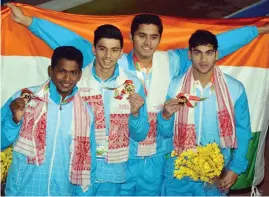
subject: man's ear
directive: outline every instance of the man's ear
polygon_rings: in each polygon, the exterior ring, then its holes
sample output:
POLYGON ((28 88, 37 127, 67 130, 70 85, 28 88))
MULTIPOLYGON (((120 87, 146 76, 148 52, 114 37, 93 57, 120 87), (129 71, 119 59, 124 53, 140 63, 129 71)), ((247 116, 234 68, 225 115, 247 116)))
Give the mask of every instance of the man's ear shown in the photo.
POLYGON ((122 57, 123 53, 123 49, 121 49, 121 51, 120 55, 118 59, 120 59, 122 57))
POLYGON ((131 33, 129 33, 129 38, 132 43, 133 41, 133 37, 131 33))
POLYGON ((52 66, 50 65, 49 64, 48 71, 48 76, 51 78, 53 70, 52 66))
POLYGON ((96 49, 94 45, 92 45, 92 51, 95 56, 96 56, 96 49))
POLYGON ((191 52, 192 51, 188 50, 188 57, 190 61, 191 59, 191 52))
POLYGON ((82 71, 81 69, 79 73, 79 77, 78 81, 81 79, 82 75, 82 71))
POLYGON ((216 61, 219 60, 219 53, 217 49, 216 52, 216 58, 215 59, 216 61))

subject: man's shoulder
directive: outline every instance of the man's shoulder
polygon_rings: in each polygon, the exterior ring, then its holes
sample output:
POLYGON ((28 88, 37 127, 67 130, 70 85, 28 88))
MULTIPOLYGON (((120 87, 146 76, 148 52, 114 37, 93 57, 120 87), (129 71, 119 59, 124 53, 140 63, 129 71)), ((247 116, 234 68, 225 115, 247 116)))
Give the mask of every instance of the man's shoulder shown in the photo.
POLYGON ((241 96, 244 91, 245 93, 245 88, 242 82, 241 82, 235 78, 230 75, 226 74, 224 74, 225 80, 228 87, 230 93, 234 99, 235 100, 236 100, 241 96))
POLYGON ((225 80, 228 86, 230 86, 234 88, 237 88, 244 89, 244 87, 243 83, 232 76, 227 74, 224 74, 225 80))

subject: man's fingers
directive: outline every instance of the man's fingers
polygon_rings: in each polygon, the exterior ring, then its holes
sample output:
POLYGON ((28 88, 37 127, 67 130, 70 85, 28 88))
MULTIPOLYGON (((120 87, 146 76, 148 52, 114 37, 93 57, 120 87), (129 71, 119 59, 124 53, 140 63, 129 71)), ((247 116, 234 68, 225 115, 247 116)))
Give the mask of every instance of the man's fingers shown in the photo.
POLYGON ((235 181, 230 180, 229 177, 225 176, 222 180, 221 182, 221 186, 223 190, 225 189, 229 189, 233 184, 235 181))
POLYGON ((143 97, 142 98, 139 94, 135 93, 130 95, 129 95, 127 99, 129 100, 130 99, 134 99, 142 101, 144 100, 143 97))
POLYGON ((128 100, 132 103, 134 103, 132 104, 138 107, 142 106, 142 102, 135 99, 131 99, 133 100, 128 100))
POLYGON ((20 105, 19 108, 21 111, 25 110, 25 105, 20 105))
POLYGON ((130 97, 130 96, 126 99, 130 101, 132 100, 133 101, 144 102, 144 99, 141 97, 130 97))
POLYGON ((175 112, 179 111, 182 106, 180 105, 175 105, 173 109, 174 109, 174 113, 175 112))
POLYGON ((180 107, 181 106, 173 106, 175 107, 171 107, 169 111, 171 112, 169 113, 174 113, 178 111, 179 111, 180 107))
POLYGON ((10 8, 14 7, 13 6, 12 4, 8 3, 5 4, 5 5, 10 8))
POLYGON ((131 107, 135 107, 136 105, 136 103, 134 99, 129 99, 129 104, 130 102, 131 107))
POLYGON ((171 99, 169 100, 164 103, 165 105, 169 105, 170 103, 174 103, 178 100, 176 99, 171 99))
POLYGON ((16 109, 20 109, 22 112, 25 108, 25 105, 24 104, 20 104, 16 103, 12 106, 15 106, 12 108, 16 109))
POLYGON ((20 98, 18 98, 15 100, 16 102, 25 103, 25 102, 24 98, 18 97, 20 98))
POLYGON ((223 186, 222 185, 222 190, 227 190, 234 184, 230 182, 225 182, 223 186))
POLYGON ((144 99, 140 96, 138 96, 137 99, 139 102, 144 102, 144 99))
POLYGON ((16 6, 10 3, 7 3, 6 6, 9 7, 13 12, 15 8, 16 9, 17 7, 18 10, 21 9, 16 6))
POLYGON ((22 100, 16 100, 16 102, 15 103, 21 106, 25 106, 25 102, 23 98, 22 100))
POLYGON ((10 108, 14 109, 14 110, 18 109, 23 110, 25 109, 25 104, 26 106, 24 99, 22 98, 18 98, 16 99, 10 104, 10 108))

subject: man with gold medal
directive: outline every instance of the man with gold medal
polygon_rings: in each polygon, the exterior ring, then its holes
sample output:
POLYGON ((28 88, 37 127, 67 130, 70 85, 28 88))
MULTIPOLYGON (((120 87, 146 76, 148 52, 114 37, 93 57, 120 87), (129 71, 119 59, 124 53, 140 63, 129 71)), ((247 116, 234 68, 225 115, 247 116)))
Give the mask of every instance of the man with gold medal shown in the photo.
POLYGON ((221 149, 224 159, 224 174, 219 178, 217 186, 206 186, 205 182, 193 179, 185 176, 179 180, 174 177, 175 161, 176 157, 169 156, 166 165, 164 175, 163 195, 168 196, 221 196, 226 194, 237 179, 237 177, 247 169, 248 163, 246 156, 251 135, 250 121, 248 103, 245 89, 242 83, 230 76, 222 72, 215 64, 218 57, 218 43, 215 35, 208 31, 204 30, 198 30, 189 38, 189 56, 192 61, 192 65, 185 75, 175 78, 171 83, 163 110, 159 113, 158 122, 163 125, 160 129, 173 136, 173 148, 178 156, 185 150, 194 149, 199 145, 203 146, 215 142, 221 149))
MULTIPOLYGON (((97 163, 96 170, 96 177, 92 189, 85 193, 80 192, 82 195, 107 196, 111 195, 115 196, 119 195, 121 184, 126 181, 127 160, 129 159, 130 139, 137 141, 143 141, 146 137, 149 129, 148 116, 145 102, 144 100, 145 96, 144 89, 140 81, 134 76, 118 65, 117 61, 121 56, 123 52, 123 38, 119 29, 112 25, 102 25, 97 28, 94 33, 94 42, 91 48, 92 54, 91 62, 87 62, 90 57, 84 53, 84 60, 82 76, 80 81, 78 82, 79 92, 82 97, 92 108, 94 113, 97 163)), ((24 16, 19 8, 9 5, 16 16, 20 15, 27 20, 31 20, 35 25, 35 19, 24 16)))
MULTIPOLYGON (((157 132, 157 127, 163 126, 157 123, 157 114, 162 109, 171 80, 178 75, 183 75, 189 67, 191 63, 188 59, 188 49, 178 49, 166 51, 156 51, 160 43, 163 31, 163 25, 159 16, 152 14, 139 14, 134 17, 131 26, 131 38, 134 50, 127 54, 123 54, 119 59, 119 66, 129 71, 141 81, 144 91, 146 94, 148 118, 150 126, 147 138, 141 142, 130 139, 130 152, 128 164, 128 171, 126 180, 121 187, 121 195, 146 195, 144 196, 160 195, 163 182, 163 173, 166 160, 166 155, 172 151, 171 136, 164 132, 157 132)), ((13 20, 28 27, 31 32, 43 40, 54 49, 55 46, 68 44, 79 48, 85 56, 84 66, 86 69, 94 57, 94 51, 91 43, 79 35, 61 26, 40 18, 30 17, 24 15, 11 7, 14 15, 13 20)), ((234 29, 223 33, 217 36, 220 45, 219 52, 219 59, 237 50, 245 45, 262 33, 268 33, 268 26, 260 27, 251 26, 234 29)), ((118 97, 123 97, 122 89, 116 91, 118 97)))

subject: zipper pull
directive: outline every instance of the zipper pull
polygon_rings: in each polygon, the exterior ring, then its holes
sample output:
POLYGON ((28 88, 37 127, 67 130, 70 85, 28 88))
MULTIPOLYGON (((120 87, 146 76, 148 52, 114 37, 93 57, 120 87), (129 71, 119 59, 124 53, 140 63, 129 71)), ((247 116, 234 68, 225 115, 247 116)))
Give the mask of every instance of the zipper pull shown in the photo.
POLYGON ((61 103, 59 109, 62 110, 62 106, 61 103))

